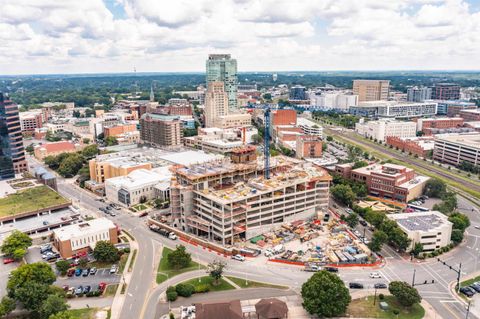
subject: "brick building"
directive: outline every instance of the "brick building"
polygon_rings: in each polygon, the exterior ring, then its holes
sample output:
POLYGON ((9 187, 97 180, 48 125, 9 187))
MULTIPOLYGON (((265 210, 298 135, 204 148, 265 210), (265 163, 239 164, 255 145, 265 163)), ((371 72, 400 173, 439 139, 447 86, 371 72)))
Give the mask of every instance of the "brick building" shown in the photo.
POLYGON ((391 136, 386 138, 386 144, 403 151, 409 153, 415 154, 421 157, 425 157, 430 150, 431 152, 434 148, 434 138, 430 136, 424 137, 419 137, 405 138, 395 137, 391 136))
POLYGON ((297 114, 295 110, 285 109, 280 109, 278 110, 273 110, 271 113, 271 124, 272 126, 283 125, 296 125, 297 121, 297 114))
POLYGON ((140 120, 140 137, 143 142, 160 146, 174 147, 182 145, 182 139, 183 135, 182 126, 182 122, 178 116, 170 116, 147 113, 142 116, 140 120))
POLYGON ((442 100, 459 100, 460 98, 460 87, 458 84, 450 83, 436 83, 433 89, 432 95, 433 99, 442 100))
POLYGON ((19 113, 20 121, 22 132, 23 133, 29 132, 32 133, 37 129, 42 127, 43 125, 43 115, 41 111, 31 111, 29 112, 21 112, 19 113))
POLYGON ((137 130, 137 128, 135 124, 122 124, 124 125, 119 125, 108 127, 104 127, 104 137, 106 138, 112 136, 112 137, 116 137, 125 133, 129 132, 133 132, 137 130))
POLYGON ((60 254, 63 258, 70 258, 78 254, 87 253, 95 248, 96 243, 99 241, 108 241, 114 244, 118 243, 118 230, 115 224, 110 220, 106 218, 100 218, 59 228, 53 231, 54 245, 58 250, 60 254))
POLYGON ((322 141, 320 137, 315 135, 301 135, 296 137, 296 157, 301 159, 302 158, 318 158, 322 157, 322 141))
POLYGON ((480 110, 478 109, 466 109, 468 110, 463 110, 459 111, 459 116, 463 118, 465 122, 476 121, 480 121, 480 110))
POLYGON ((54 156, 58 155, 62 153, 73 153, 78 151, 82 148, 80 144, 76 144, 72 142, 68 141, 61 141, 57 142, 53 142, 35 146, 34 150, 34 154, 37 159, 42 160, 48 156, 54 156))
POLYGON ((452 118, 451 117, 447 118, 421 118, 417 120, 417 131, 422 131, 426 135, 432 135, 432 129, 444 129, 462 127, 464 123, 464 119, 460 117, 456 117, 452 118))
POLYGON ((389 164, 373 164, 368 166, 351 170, 350 178, 356 181, 365 183, 367 186, 369 194, 373 196, 397 201, 406 203, 407 202, 422 195, 428 177, 416 175, 414 170, 401 165, 389 164))

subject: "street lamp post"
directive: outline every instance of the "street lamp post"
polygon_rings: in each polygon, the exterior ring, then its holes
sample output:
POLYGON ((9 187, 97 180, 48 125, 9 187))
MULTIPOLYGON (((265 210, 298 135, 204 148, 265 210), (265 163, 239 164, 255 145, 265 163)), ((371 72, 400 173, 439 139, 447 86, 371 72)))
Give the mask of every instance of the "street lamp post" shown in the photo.
POLYGON ((376 303, 376 300, 377 288, 378 287, 374 286, 374 290, 375 288, 374 293, 374 300, 373 305, 377 304, 376 303))

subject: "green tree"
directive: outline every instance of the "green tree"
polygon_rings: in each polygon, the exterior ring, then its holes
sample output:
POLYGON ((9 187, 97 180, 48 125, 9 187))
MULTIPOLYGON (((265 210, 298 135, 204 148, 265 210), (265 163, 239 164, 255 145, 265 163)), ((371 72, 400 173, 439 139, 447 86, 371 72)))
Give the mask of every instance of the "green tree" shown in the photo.
POLYGON ((327 135, 326 140, 329 142, 333 141, 333 137, 332 136, 328 136, 327 135))
POLYGON ((82 141, 84 144, 88 144, 92 141, 88 138, 83 138, 82 141))
POLYGON ((34 152, 34 148, 33 144, 29 144, 26 148, 25 146, 25 152, 26 150, 29 154, 33 154, 34 152))
POLYGON ((456 244, 458 244, 462 242, 464 236, 463 231, 462 231, 458 229, 453 229, 452 232, 451 236, 451 240, 456 244))
POLYGON ((412 252, 414 256, 418 256, 421 252, 422 253, 424 248, 422 244, 418 242, 419 243, 415 243, 414 248, 413 247, 412 252))
POLYGON ((359 160, 361 161, 356 161, 352 167, 352 169, 355 169, 364 167, 368 166, 368 162, 367 162, 363 160, 359 160))
POLYGON ((104 141, 106 146, 111 146, 118 145, 118 141, 117 141, 116 137, 110 136, 108 137, 106 137, 104 141))
POLYGON ((41 317, 46 319, 53 315, 54 315, 60 312, 66 311, 69 307, 69 306, 66 302, 65 297, 57 294, 50 294, 45 300, 42 304, 40 310, 41 317))
POLYGON ((430 197, 441 198, 446 192, 446 184, 441 180, 437 178, 430 178, 425 185, 424 194, 430 197))
POLYGON ((374 252, 380 252, 382 248, 383 244, 387 242, 388 238, 387 234, 380 230, 375 230, 372 236, 371 242, 368 245, 370 249, 374 252))
POLYGON ((27 235, 15 229, 3 242, 2 247, 1 245, 1 250, 6 256, 11 257, 17 260, 23 258, 27 251, 27 248, 32 245, 32 239, 27 235))
POLYGON ((338 201, 344 204, 344 205, 351 206, 356 198, 356 196, 349 185, 336 185, 330 188, 330 190, 333 197, 338 201))
POLYGON ((318 317, 330 317, 339 316, 344 314, 351 299, 349 292, 344 283, 337 275, 326 271, 321 271, 316 273, 302 285, 301 293, 303 300, 302 305, 307 312, 318 317))
POLYGON ((76 175, 81 168, 82 168, 84 159, 83 158, 80 154, 75 153, 71 153, 70 155, 63 160, 61 162, 58 168, 58 173, 64 177, 72 177, 76 175))
POLYGON ((51 156, 51 155, 44 158, 44 163, 49 166, 49 168, 56 170, 59 167, 60 163, 57 157, 58 156, 51 156))
POLYGON ((70 262, 66 261, 68 260, 61 260, 57 261, 56 264, 57 271, 64 277, 70 267, 70 262))
POLYGON ((406 307, 410 307, 417 303, 421 302, 421 298, 416 288, 412 287, 408 283, 400 281, 394 281, 389 283, 389 291, 397 300, 400 304, 406 307))
POLYGON ((29 282, 28 286, 25 285, 15 289, 14 299, 21 303, 26 309, 34 312, 35 313, 39 313, 41 309, 43 303, 49 295, 49 286, 38 282, 29 282))
POLYGON ((407 249, 410 245, 411 241, 403 231, 397 226, 388 234, 389 242, 400 251, 406 251, 407 249))
POLYGON ((451 214, 448 218, 449 221, 452 222, 453 226, 452 228, 461 230, 463 233, 470 225, 470 221, 467 215, 457 212, 451 214))
POLYGON ((99 151, 98 146, 95 144, 93 144, 86 147, 82 150, 82 154, 84 158, 89 159, 90 159, 98 155, 99 151))
POLYGON ((345 222, 347 223, 350 228, 354 228, 358 225, 359 221, 359 219, 358 214, 354 213, 352 213, 344 218, 345 222))
POLYGON ((7 296, 5 296, 1 299, 0 304, 0 317, 2 317, 10 313, 14 310, 15 310, 16 306, 15 300, 7 296))
POLYGON ((98 241, 96 244, 93 252, 93 256, 94 256, 96 260, 103 262, 115 262, 119 260, 119 255, 118 250, 113 244, 108 241, 98 241))
POLYGON ((191 263, 191 254, 187 253, 186 250, 185 246, 181 245, 177 245, 175 250, 168 254, 167 259, 168 263, 172 268, 176 269, 180 269, 188 267, 191 263))
POLYGON ((386 218, 384 213, 376 211, 370 210, 368 210, 365 215, 365 220, 366 220, 372 225, 376 228, 379 228, 385 220, 386 218))
POLYGON ((52 315, 49 317, 47 318, 50 319, 75 319, 72 314, 67 311, 63 311, 52 315))
POLYGON ((224 270, 226 267, 226 263, 223 262, 218 260, 214 260, 214 261, 208 264, 206 271, 209 275, 209 276, 213 278, 214 281, 214 285, 217 285, 223 274, 224 270))

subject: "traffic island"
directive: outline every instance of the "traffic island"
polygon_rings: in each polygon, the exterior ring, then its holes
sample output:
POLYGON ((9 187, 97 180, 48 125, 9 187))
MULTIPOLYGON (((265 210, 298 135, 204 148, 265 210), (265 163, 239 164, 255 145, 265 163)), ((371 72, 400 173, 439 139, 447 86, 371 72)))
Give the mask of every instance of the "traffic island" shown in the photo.
POLYGON ((156 279, 157 285, 173 277, 183 273, 197 270, 204 269, 205 267, 192 260, 188 267, 177 269, 175 269, 169 265, 168 260, 168 256, 173 250, 164 246, 162 253, 161 259, 159 263, 158 268, 156 279))

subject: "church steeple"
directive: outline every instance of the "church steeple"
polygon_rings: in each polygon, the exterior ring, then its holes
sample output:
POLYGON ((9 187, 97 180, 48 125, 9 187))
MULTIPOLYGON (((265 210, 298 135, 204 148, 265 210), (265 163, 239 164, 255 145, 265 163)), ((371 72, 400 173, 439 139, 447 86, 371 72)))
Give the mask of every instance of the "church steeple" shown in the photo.
POLYGON ((154 95, 153 88, 153 84, 151 85, 150 98, 150 102, 154 102, 154 95))

